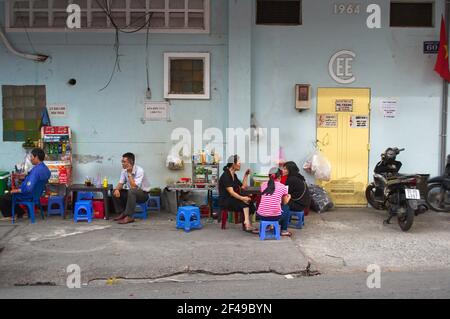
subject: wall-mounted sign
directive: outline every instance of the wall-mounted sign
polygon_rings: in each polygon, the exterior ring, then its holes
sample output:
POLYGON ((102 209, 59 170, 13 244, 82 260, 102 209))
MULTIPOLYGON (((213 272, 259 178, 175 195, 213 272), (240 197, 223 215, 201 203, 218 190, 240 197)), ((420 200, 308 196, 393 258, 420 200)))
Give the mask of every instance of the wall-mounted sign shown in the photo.
POLYGON ((338 115, 336 114, 318 114, 317 119, 317 127, 320 128, 337 128, 338 126, 338 115))
POLYGON ((344 99, 340 100, 336 100, 335 104, 335 108, 336 112, 353 112, 353 100, 351 99, 344 99))
POLYGON ((67 105, 61 104, 52 104, 47 106, 49 116, 52 117, 60 117, 64 118, 67 117, 67 105))
POLYGON ((380 105, 384 115, 384 118, 394 118, 396 117, 397 105, 397 100, 393 99, 385 99, 380 102, 380 105))
POLYGON ((364 115, 354 115, 350 117, 350 119, 349 123, 351 128, 369 128, 369 117, 364 115))
POLYGON ((347 50, 343 50, 334 54, 330 59, 328 68, 330 77, 338 83, 343 84, 349 84, 353 83, 356 79, 352 71, 352 63, 356 57, 356 55, 354 52, 347 50))
POLYGON ((170 119, 169 114, 169 103, 167 102, 152 102, 149 101, 145 102, 145 119, 148 120, 161 121, 170 119))
POLYGON ((424 41, 423 46, 423 53, 426 54, 437 54, 439 49, 439 46, 440 42, 438 41, 424 41))

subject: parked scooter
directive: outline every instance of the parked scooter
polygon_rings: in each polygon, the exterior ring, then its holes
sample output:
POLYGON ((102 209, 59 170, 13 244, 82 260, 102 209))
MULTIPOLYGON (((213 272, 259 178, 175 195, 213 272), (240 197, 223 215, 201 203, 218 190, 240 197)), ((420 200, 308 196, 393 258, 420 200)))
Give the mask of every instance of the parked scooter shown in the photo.
POLYGON ((436 211, 441 212, 450 212, 450 155, 447 155, 447 160, 444 175, 435 177, 428 180, 428 187, 426 197, 427 202, 430 208, 436 211))
POLYGON ((429 176, 424 174, 404 175, 398 173, 403 163, 396 160, 396 156, 405 149, 392 148, 388 148, 381 155, 381 160, 376 166, 374 170, 374 181, 367 186, 366 191, 366 197, 370 205, 376 209, 382 210, 385 209, 389 212, 389 218, 383 222, 388 225, 391 219, 396 216, 400 227, 404 231, 408 231, 411 227, 414 220, 414 216, 423 213, 428 210, 424 197, 426 190, 426 182, 429 176))

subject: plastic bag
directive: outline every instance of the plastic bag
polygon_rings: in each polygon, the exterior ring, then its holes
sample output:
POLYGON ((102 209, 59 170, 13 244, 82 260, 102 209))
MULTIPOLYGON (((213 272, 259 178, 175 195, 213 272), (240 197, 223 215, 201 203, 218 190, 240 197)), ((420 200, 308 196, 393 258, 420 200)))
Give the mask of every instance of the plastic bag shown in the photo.
POLYGON ((175 155, 171 154, 173 155, 168 155, 166 161, 166 167, 172 170, 180 170, 184 168, 184 163, 182 159, 179 156, 175 155))
POLYGON ((309 189, 311 197, 311 203, 310 205, 311 209, 319 213, 322 213, 327 211, 333 208, 334 204, 330 198, 326 190, 317 185, 311 184, 310 183, 309 188, 309 189))
POLYGON ((329 181, 331 177, 331 165, 327 158, 324 156, 318 151, 313 155, 312 162, 312 170, 316 179, 327 181, 329 181))
POLYGON ((304 164, 303 169, 307 172, 313 175, 317 179, 327 181, 329 181, 331 177, 331 165, 327 158, 321 154, 319 150, 316 150, 304 164))

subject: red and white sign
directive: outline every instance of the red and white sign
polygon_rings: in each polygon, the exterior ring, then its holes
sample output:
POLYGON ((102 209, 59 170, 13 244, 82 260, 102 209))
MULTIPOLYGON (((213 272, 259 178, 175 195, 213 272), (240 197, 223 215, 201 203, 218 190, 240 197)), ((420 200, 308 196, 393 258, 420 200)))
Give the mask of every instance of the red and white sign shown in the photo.
POLYGON ((44 128, 43 126, 44 134, 45 135, 68 135, 69 133, 69 127, 67 126, 45 126, 44 128))

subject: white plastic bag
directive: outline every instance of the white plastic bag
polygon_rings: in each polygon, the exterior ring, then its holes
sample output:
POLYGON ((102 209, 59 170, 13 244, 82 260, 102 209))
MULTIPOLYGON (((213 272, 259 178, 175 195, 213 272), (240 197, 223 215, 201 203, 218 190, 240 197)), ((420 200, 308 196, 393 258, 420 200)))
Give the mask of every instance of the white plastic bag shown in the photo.
POLYGON ((317 149, 312 158, 311 167, 311 169, 316 179, 327 181, 329 181, 331 177, 331 165, 327 158, 320 153, 317 149))

